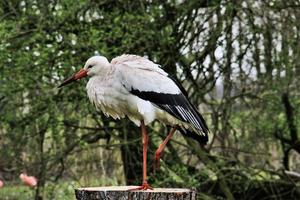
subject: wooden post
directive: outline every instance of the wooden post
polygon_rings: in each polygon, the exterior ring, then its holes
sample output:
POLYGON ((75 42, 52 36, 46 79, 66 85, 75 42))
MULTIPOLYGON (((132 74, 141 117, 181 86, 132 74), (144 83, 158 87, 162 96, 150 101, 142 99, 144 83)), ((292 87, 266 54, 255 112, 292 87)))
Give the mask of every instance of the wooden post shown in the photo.
POLYGON ((167 188, 155 188, 152 190, 131 191, 129 190, 138 187, 136 186, 113 186, 109 187, 93 187, 81 188, 75 189, 76 200, 196 200, 196 189, 167 188))

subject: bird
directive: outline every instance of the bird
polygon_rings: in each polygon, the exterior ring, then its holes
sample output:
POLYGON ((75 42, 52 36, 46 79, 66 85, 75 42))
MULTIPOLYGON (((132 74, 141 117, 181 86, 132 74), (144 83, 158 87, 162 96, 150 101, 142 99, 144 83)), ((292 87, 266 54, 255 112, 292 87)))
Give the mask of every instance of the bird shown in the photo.
POLYGON ((82 69, 63 81, 57 88, 60 88, 85 77, 90 77, 86 87, 88 97, 90 101, 95 107, 106 115, 116 119, 127 117, 141 129, 143 150, 143 170, 142 185, 134 189, 143 190, 152 189, 147 180, 147 159, 148 135, 146 126, 155 120, 157 120, 168 126, 172 127, 166 138, 159 146, 155 153, 155 166, 158 166, 161 155, 166 145, 177 129, 184 135, 192 138, 204 145, 208 142, 208 136, 209 130, 205 120, 188 98, 186 90, 176 80, 163 70, 160 65, 142 56, 127 54, 113 58, 110 63, 106 57, 97 55, 89 58, 82 69))
POLYGON ((35 187, 37 184, 37 179, 33 176, 28 176, 27 174, 23 173, 22 172, 19 176, 19 177, 24 184, 30 187, 35 187))

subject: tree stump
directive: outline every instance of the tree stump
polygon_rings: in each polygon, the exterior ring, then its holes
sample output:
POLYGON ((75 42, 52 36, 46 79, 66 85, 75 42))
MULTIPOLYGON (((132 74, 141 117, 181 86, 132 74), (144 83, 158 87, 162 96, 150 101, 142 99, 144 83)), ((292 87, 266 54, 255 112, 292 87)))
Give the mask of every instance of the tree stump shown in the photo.
POLYGON ((75 189, 76 200, 196 200, 196 190, 194 189, 168 188, 155 188, 152 190, 147 190, 131 191, 129 190, 135 188, 139 186, 113 186, 109 187, 93 187, 81 188, 75 189))

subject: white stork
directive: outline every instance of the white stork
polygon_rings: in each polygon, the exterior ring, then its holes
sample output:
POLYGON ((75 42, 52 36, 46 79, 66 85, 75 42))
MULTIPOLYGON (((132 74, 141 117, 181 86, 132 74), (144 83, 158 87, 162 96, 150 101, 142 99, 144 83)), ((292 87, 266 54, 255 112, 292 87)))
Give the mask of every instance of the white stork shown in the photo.
POLYGON ((94 56, 88 59, 82 69, 69 78, 64 81, 59 87, 63 86, 87 76, 90 77, 86 87, 88 96, 97 109, 102 111, 106 116, 110 116, 117 120, 126 116, 137 125, 141 127, 143 148, 143 179, 142 186, 136 188, 141 190, 152 189, 148 183, 146 171, 147 167, 147 157, 148 135, 145 126, 157 119, 163 123, 173 127, 166 138, 156 151, 155 156, 156 166, 158 166, 160 156, 166 145, 178 128, 183 135, 191 137, 204 145, 208 140, 208 128, 202 116, 191 103, 186 96, 186 91, 157 64, 151 61, 146 58, 134 55, 123 55, 115 58, 110 62, 104 56, 94 56))

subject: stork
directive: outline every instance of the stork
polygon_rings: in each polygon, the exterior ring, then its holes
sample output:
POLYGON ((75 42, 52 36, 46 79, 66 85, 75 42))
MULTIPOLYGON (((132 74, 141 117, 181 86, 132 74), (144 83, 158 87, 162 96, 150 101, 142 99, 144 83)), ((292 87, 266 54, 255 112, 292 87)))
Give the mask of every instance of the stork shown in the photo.
POLYGON ((163 123, 172 127, 165 140, 159 146, 155 153, 155 165, 158 166, 161 154, 169 140, 177 129, 184 135, 195 139, 202 144, 206 144, 208 140, 208 128, 205 121, 201 115, 189 100, 183 87, 172 78, 157 64, 144 57, 133 55, 121 55, 109 61, 104 56, 94 56, 88 59, 83 68, 60 84, 59 88, 79 79, 89 76, 90 78, 86 87, 89 99, 95 106, 97 110, 101 110, 106 116, 110 116, 115 119, 123 118, 126 116, 134 123, 141 128, 143 149, 143 174, 142 185, 135 189, 142 190, 152 189, 147 180, 147 157, 148 135, 145 126, 157 119, 163 123))

